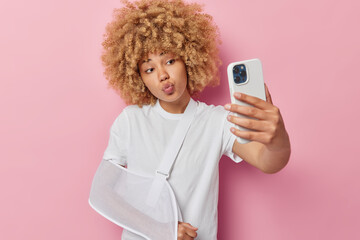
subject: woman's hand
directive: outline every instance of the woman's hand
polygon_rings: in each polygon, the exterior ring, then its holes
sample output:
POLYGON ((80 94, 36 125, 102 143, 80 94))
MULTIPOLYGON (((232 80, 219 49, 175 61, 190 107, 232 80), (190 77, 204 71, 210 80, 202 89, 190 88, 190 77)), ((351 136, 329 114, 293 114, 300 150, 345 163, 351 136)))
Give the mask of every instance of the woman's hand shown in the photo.
POLYGON ((197 232, 198 228, 192 226, 191 224, 178 221, 178 240, 193 240, 197 235, 196 230, 197 232))
POLYGON ((267 101, 241 93, 235 93, 234 97, 239 100, 247 103, 253 106, 241 106, 236 104, 226 105, 225 108, 229 111, 254 118, 256 119, 248 119, 229 115, 228 120, 235 124, 245 128, 250 129, 250 131, 243 131, 233 128, 231 130, 236 136, 253 141, 256 141, 262 143, 270 150, 279 150, 285 147, 290 147, 289 139, 284 124, 280 111, 277 107, 273 105, 270 94, 266 86, 266 97, 267 101))
POLYGON ((266 86, 266 101, 258 98, 241 93, 235 93, 234 97, 243 102, 250 104, 252 106, 242 106, 235 104, 229 104, 225 105, 225 109, 235 113, 247 116, 253 118, 250 119, 229 115, 227 120, 239 126, 249 129, 249 131, 243 131, 233 127, 231 130, 233 134, 239 137, 253 141, 247 144, 240 144, 236 142, 232 151, 254 166, 265 172, 272 173, 276 172, 283 168, 288 162, 290 155, 290 141, 279 109, 273 105, 271 97, 266 86))

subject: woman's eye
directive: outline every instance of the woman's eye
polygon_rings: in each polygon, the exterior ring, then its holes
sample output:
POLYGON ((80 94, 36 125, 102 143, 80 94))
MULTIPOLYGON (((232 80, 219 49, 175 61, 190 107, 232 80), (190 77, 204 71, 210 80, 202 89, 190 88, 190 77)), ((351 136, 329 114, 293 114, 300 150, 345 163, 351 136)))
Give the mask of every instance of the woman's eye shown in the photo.
POLYGON ((175 61, 175 59, 170 59, 172 60, 167 61, 167 65, 168 63, 169 65, 174 63, 175 61))
POLYGON ((144 71, 147 73, 151 73, 153 70, 153 68, 150 68, 144 71))

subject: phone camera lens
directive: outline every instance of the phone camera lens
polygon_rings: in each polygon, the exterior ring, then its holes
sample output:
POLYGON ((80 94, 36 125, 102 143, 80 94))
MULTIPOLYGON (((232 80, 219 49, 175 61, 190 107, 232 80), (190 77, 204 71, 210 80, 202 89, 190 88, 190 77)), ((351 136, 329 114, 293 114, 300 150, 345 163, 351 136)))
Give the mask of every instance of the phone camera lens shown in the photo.
POLYGON ((247 73, 246 66, 243 64, 238 64, 233 67, 233 78, 235 83, 238 84, 242 84, 247 82, 247 73))
POLYGON ((239 73, 239 69, 236 65, 233 69, 234 73, 237 74, 239 73))

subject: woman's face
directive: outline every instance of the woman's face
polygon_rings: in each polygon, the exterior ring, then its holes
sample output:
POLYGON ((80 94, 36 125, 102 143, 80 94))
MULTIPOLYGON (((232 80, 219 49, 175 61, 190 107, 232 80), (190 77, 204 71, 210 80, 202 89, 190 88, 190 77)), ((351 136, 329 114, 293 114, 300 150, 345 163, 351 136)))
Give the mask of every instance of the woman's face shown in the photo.
POLYGON ((138 63, 139 71, 142 79, 144 83, 151 93, 161 101, 168 103, 175 103, 180 102, 186 99, 191 98, 187 90, 187 75, 186 68, 184 62, 173 54, 169 53, 162 52, 160 53, 151 53, 145 58, 141 59, 138 63))

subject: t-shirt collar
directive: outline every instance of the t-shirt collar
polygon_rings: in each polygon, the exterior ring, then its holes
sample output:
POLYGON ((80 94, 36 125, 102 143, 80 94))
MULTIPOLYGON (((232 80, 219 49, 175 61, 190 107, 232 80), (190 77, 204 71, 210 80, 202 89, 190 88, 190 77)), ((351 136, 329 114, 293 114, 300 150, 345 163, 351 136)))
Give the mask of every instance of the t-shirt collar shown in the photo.
MULTIPOLYGON (((157 99, 157 101, 155 105, 154 104, 154 109, 163 117, 167 119, 175 120, 179 120, 183 115, 183 113, 170 113, 163 109, 159 102, 159 99, 157 99)), ((190 100, 187 106, 187 108, 191 105, 195 105, 196 103, 191 97, 190 100)))

